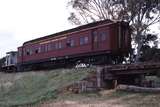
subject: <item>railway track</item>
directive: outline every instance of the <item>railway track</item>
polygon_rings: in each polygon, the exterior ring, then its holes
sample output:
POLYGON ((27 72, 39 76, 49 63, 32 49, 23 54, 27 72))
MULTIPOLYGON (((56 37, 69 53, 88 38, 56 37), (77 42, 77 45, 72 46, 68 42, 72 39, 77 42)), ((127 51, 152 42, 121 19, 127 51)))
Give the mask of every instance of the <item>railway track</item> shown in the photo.
POLYGON ((112 65, 104 66, 104 70, 106 73, 110 73, 116 75, 121 75, 136 74, 151 74, 159 72, 160 68, 160 63, 136 63, 132 64, 124 64, 112 65))

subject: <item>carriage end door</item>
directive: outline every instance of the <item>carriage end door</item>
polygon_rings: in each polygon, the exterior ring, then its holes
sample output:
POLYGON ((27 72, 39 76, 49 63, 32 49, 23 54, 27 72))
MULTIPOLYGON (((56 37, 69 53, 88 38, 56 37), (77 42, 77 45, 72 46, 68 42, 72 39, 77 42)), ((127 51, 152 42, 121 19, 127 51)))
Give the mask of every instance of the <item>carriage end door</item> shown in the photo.
POLYGON ((92 32, 92 50, 97 50, 99 48, 98 39, 98 33, 96 29, 95 28, 92 32))

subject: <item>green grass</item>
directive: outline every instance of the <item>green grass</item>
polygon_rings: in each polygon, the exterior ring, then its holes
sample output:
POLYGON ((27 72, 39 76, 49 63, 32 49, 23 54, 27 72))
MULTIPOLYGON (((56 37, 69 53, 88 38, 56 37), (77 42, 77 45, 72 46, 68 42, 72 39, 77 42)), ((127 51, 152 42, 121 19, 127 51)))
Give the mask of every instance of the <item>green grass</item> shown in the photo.
POLYGON ((73 83, 82 79, 88 75, 88 71, 89 72, 93 70, 88 68, 85 68, 81 69, 62 69, 47 71, 41 72, 43 71, 38 72, 34 72, 11 74, 1 74, 0 81, 1 85, 0 88, 0 107, 14 106, 30 104, 38 103, 38 102, 56 98, 59 90, 73 83), (10 85, 5 85, 8 84, 10 85))

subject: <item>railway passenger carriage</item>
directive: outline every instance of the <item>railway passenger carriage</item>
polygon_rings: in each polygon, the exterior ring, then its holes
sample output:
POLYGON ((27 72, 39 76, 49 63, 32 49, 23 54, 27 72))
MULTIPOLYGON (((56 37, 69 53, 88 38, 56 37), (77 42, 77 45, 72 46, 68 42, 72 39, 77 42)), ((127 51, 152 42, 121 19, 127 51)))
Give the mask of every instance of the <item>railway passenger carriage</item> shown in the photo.
POLYGON ((116 62, 120 62, 122 57, 128 54, 130 50, 130 29, 128 23, 124 22, 116 22, 109 20, 103 20, 105 21, 101 21, 85 25, 75 28, 54 34, 26 42, 22 46, 18 48, 18 68, 21 69, 38 69, 51 67, 52 68, 60 66, 64 66, 73 65, 77 62, 80 62, 94 64, 104 64, 116 62))

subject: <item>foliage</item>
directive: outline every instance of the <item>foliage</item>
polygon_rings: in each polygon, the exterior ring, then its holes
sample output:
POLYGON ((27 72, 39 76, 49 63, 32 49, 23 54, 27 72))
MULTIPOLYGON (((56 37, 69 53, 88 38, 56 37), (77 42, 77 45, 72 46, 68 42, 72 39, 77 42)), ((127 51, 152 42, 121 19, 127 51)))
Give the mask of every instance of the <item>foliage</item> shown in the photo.
POLYGON ((152 61, 156 62, 160 61, 160 49, 157 49, 158 45, 158 40, 156 39, 158 39, 157 35, 151 34, 146 34, 148 35, 144 35, 143 42, 143 44, 140 51, 141 55, 140 53, 140 61, 152 61), (152 44, 152 47, 149 45, 152 44))
POLYGON ((155 47, 151 47, 147 45, 143 45, 145 46, 142 46, 141 50, 141 54, 140 61, 145 62, 143 61, 148 62, 146 61, 155 62, 160 62, 160 49, 158 49, 155 47))
MULTIPOLYGON (((101 20, 109 19, 114 20, 121 20, 129 22, 131 26, 133 31, 132 33, 132 37, 133 43, 135 47, 138 51, 138 54, 136 59, 138 60, 140 54, 140 50, 143 44, 145 37, 144 37, 147 33, 149 31, 149 27, 154 24, 158 22, 160 22, 160 1, 158 0, 70 0, 70 2, 68 3, 72 10, 70 17, 67 19, 71 22, 75 24, 83 24, 101 20)), ((146 38, 145 42, 147 40, 146 38)))
POLYGON ((142 41, 143 45, 148 45, 148 47, 151 43, 154 47, 158 47, 158 37, 157 36, 159 35, 153 34, 147 34, 143 36, 142 41))
POLYGON ((6 57, 0 59, 0 69, 2 66, 2 64, 3 66, 5 62, 5 58, 6 57))

